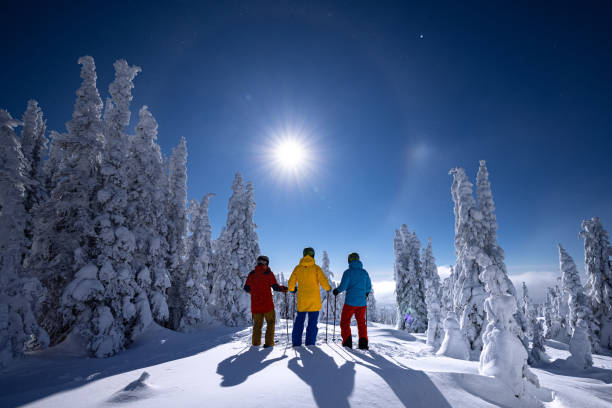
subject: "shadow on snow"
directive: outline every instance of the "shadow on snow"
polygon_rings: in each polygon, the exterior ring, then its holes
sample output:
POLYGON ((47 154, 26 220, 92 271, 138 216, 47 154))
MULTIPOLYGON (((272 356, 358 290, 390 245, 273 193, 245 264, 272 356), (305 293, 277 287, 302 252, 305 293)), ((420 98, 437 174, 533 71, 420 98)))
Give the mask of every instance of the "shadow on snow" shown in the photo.
POLYGON ((15 406, 27 404, 52 395, 80 387, 103 378, 195 355, 231 340, 238 328, 217 327, 209 329, 205 332, 183 333, 175 332, 155 325, 139 338, 127 350, 114 356, 102 359, 70 355, 60 350, 60 346, 34 353, 21 360, 17 361, 6 369, 0 372, 0 406, 15 406), (82 363, 87 359, 87 364, 82 363))
POLYGON ((298 347, 296 350, 298 355, 290 360, 287 367, 292 371, 303 381, 311 387, 313 397, 318 407, 345 408, 350 406, 348 399, 353 390, 355 381, 355 363, 351 361, 346 361, 342 366, 338 366, 332 357, 321 350, 317 347, 311 349, 298 347), (302 366, 297 362, 301 360, 302 366))
POLYGON ((286 355, 281 356, 276 358, 264 361, 271 352, 273 348, 261 349, 257 347, 251 347, 245 352, 231 356, 219 363, 217 369, 217 374, 223 376, 221 386, 226 387, 236 386, 246 381, 249 376, 261 371, 271 364, 287 357, 286 355))
POLYGON ((357 363, 372 370, 384 380, 405 407, 418 408, 418 407, 429 408, 433 407, 440 408, 451 408, 451 406, 436 386, 424 372, 411 369, 403 365, 399 365, 389 360, 382 355, 371 351, 366 353, 360 352, 351 352, 356 359, 357 363), (359 361, 359 359, 364 360, 367 364, 359 361))

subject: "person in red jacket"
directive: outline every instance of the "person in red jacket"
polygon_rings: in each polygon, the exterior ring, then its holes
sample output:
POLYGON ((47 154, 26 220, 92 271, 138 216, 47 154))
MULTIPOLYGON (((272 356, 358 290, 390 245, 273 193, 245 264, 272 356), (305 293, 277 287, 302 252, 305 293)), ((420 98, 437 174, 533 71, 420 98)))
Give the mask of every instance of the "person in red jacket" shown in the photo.
POLYGON ((275 311, 271 289, 280 292, 287 292, 287 287, 278 285, 277 281, 269 266, 269 257, 261 255, 257 259, 257 264, 254 270, 250 272, 245 283, 244 290, 251 294, 251 309, 253 320, 253 325, 252 346, 259 346, 261 343, 261 337, 264 318, 266 321, 266 328, 264 348, 270 347, 274 346, 275 317, 275 311))

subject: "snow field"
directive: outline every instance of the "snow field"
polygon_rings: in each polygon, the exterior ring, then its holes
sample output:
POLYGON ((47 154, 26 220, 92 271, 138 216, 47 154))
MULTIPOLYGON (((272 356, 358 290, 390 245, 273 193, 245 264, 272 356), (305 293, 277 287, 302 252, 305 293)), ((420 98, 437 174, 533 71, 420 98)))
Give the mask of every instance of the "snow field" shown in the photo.
POLYGON ((0 374, 0 406, 55 407, 105 407, 118 405, 133 407, 271 407, 347 407, 351 406, 394 407, 609 407, 612 401, 612 356, 594 355, 594 366, 587 370, 577 370, 564 363, 569 354, 565 343, 547 341, 546 350, 553 363, 533 370, 540 380, 541 389, 529 388, 525 399, 516 399, 507 386, 496 378, 478 375, 478 362, 433 355, 431 347, 425 345, 426 335, 394 330, 391 326, 373 323, 369 327, 370 351, 348 350, 331 341, 333 328, 328 326, 328 343, 324 343, 325 325, 320 323, 317 346, 288 348, 285 320, 278 320, 275 337, 276 346, 271 349, 250 346, 251 328, 234 330, 222 327, 186 334, 173 332, 155 325, 124 353, 104 359, 78 357, 76 341, 31 354, 0 374))

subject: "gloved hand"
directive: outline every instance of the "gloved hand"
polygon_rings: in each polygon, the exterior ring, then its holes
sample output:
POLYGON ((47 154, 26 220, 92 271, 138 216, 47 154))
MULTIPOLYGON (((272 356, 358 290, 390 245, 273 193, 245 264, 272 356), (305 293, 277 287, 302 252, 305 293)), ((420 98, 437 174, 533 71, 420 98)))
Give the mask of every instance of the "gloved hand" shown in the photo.
POLYGON ((288 290, 287 286, 282 286, 281 284, 281 290, 283 293, 288 291, 288 290))
POLYGON ((334 296, 337 296, 339 293, 337 289, 333 289, 332 293, 333 293, 334 296))
POLYGON ((369 296, 369 292, 366 292, 366 298, 367 300, 369 296))
POLYGON ((250 287, 249 285, 245 285, 244 288, 245 291, 250 293, 250 287))
POLYGON ((290 292, 298 294, 297 293, 298 289, 297 285, 292 292, 291 290, 290 292))

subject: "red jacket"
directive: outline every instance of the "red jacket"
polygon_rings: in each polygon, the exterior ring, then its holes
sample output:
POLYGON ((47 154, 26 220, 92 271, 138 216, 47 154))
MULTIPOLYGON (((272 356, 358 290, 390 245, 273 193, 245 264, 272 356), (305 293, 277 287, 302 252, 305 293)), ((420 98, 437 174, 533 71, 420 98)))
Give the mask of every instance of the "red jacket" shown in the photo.
POLYGON ((249 273, 244 289, 251 294, 251 313, 266 313, 274 309, 273 299, 271 289, 279 291, 281 290, 274 275, 271 270, 267 265, 257 265, 253 271, 249 273))

